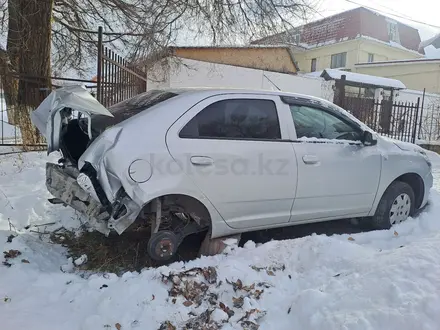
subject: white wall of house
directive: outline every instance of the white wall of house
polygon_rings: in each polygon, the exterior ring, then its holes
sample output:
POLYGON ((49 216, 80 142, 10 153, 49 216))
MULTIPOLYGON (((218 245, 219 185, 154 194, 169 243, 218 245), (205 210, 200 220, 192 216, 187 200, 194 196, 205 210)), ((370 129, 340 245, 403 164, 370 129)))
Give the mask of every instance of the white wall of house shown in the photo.
POLYGON ((398 102, 406 102, 417 103, 417 99, 420 98, 419 109, 419 114, 417 134, 417 143, 421 144, 425 143, 430 144, 440 144, 440 94, 425 93, 425 96, 423 100, 423 91, 411 90, 406 89, 398 92, 398 96, 394 99, 398 102))
POLYGON ((148 78, 147 89, 164 88, 199 87, 224 88, 237 88, 271 90, 277 90, 277 86, 281 91, 304 94, 324 98, 328 100, 333 101, 334 92, 332 87, 335 82, 327 82, 321 78, 313 78, 296 75, 285 74, 253 69, 186 59, 169 59, 169 65, 159 63, 146 74, 148 78))
MULTIPOLYGON (((394 98, 398 102, 407 102, 416 103, 418 98, 420 98, 420 106, 422 103, 423 95, 423 91, 404 89, 406 90, 401 90, 397 92, 399 94, 394 98)), ((428 106, 433 104, 437 104, 440 105, 440 94, 426 93, 425 92, 424 102, 424 106, 428 106)))
POLYGON ((21 134, 20 129, 16 126, 12 125, 8 123, 8 118, 6 102, 3 96, 3 92, 1 92, 0 99, 0 143, 21 143, 21 134))

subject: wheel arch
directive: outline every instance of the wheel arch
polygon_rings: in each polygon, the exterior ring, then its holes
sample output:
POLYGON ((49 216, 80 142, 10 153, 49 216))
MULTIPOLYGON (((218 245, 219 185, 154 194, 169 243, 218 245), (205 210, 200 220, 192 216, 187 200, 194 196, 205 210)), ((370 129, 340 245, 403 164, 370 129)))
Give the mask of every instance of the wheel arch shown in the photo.
POLYGON ((408 172, 403 174, 402 174, 397 177, 387 185, 378 199, 378 204, 380 200, 381 200, 388 189, 393 183, 398 181, 403 182, 409 185, 412 189, 414 193, 415 197, 415 204, 414 209, 417 210, 421 205, 423 201, 425 192, 424 186, 424 182, 421 176, 414 172, 408 172))
POLYGON ((409 172, 402 175, 395 179, 393 182, 398 181, 406 183, 411 187, 414 193, 415 197, 415 210, 417 210, 421 205, 423 201, 425 192, 425 186, 424 182, 422 178, 419 174, 413 172, 409 172))
POLYGON ((166 206, 175 205, 182 208, 193 216, 196 216, 200 218, 200 223, 203 223, 207 225, 211 228, 213 224, 213 217, 210 212, 208 207, 201 201, 195 197, 187 194, 177 193, 170 193, 157 196, 148 202, 143 205, 142 209, 147 210, 153 206, 155 200, 160 198, 166 206))

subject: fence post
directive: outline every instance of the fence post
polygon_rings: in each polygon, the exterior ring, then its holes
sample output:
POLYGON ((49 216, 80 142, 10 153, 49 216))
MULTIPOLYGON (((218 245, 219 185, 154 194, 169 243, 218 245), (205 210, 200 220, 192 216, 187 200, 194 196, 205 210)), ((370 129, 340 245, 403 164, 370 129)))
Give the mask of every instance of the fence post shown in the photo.
POLYGON ((336 104, 342 108, 346 109, 345 108, 345 93, 346 79, 346 75, 342 75, 340 80, 336 80, 335 82, 336 92, 337 93, 336 104))
POLYGON ((415 117, 415 121, 412 136, 412 143, 415 144, 416 138, 417 128, 418 124, 417 122, 419 109, 420 103, 420 97, 418 97, 417 102, 416 112, 415 117))
POLYGON ((98 31, 98 47, 97 68, 97 99, 100 103, 102 100, 101 101, 102 76, 102 58, 103 38, 103 30, 102 26, 99 26, 98 31))
MULTIPOLYGON (((426 88, 424 88, 422 98, 421 111, 420 115, 419 130, 417 135, 419 140, 421 139, 420 134, 422 126, 423 114, 424 108, 424 104, 426 88)), ((417 118, 416 119, 417 121, 417 118)))

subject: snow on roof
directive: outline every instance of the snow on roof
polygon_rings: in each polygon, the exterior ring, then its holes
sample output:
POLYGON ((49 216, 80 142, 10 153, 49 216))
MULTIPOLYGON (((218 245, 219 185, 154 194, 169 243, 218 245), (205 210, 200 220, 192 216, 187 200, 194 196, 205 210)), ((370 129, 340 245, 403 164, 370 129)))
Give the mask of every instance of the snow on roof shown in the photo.
POLYGON ((289 44, 244 44, 246 45, 231 44, 229 45, 227 44, 223 45, 203 45, 199 46, 195 45, 194 46, 190 45, 186 45, 172 46, 168 47, 171 49, 249 49, 268 48, 266 49, 281 48, 286 49, 294 47, 298 47, 297 45, 289 44))
POLYGON ((363 74, 351 72, 344 71, 335 69, 325 69, 320 76, 327 80, 340 80, 343 74, 346 76, 346 80, 348 83, 352 83, 360 85, 365 85, 373 87, 380 87, 390 89, 406 89, 406 87, 401 81, 394 79, 380 77, 363 74))
POLYGON ((431 45, 438 49, 440 48, 440 33, 438 34, 437 34, 433 37, 423 41, 420 43, 419 48, 420 49, 427 47, 431 45))
POLYGON ((310 77, 321 77, 321 75, 323 71, 321 70, 322 71, 317 71, 303 74, 303 76, 310 77))

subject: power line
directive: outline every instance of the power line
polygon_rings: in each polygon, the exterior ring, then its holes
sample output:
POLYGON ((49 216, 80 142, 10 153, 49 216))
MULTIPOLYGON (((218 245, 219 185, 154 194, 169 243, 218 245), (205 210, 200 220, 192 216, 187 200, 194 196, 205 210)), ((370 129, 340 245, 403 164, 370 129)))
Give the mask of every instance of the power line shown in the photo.
MULTIPOLYGON (((404 14, 400 12, 395 11, 394 9, 380 4, 375 1, 370 1, 373 3, 377 6, 381 7, 380 8, 384 8, 391 11, 391 12, 395 12, 399 15, 403 16, 404 18, 408 20, 412 20, 412 18, 411 17, 404 14)), ((380 9, 382 10, 384 9, 380 9)))
POLYGON ((344 0, 347 2, 363 7, 379 12, 385 13, 392 16, 408 20, 409 21, 420 24, 435 28, 440 29, 440 26, 434 25, 428 23, 415 20, 397 12, 392 13, 390 12, 385 11, 381 9, 379 9, 362 4, 359 3, 352 0, 344 0))

